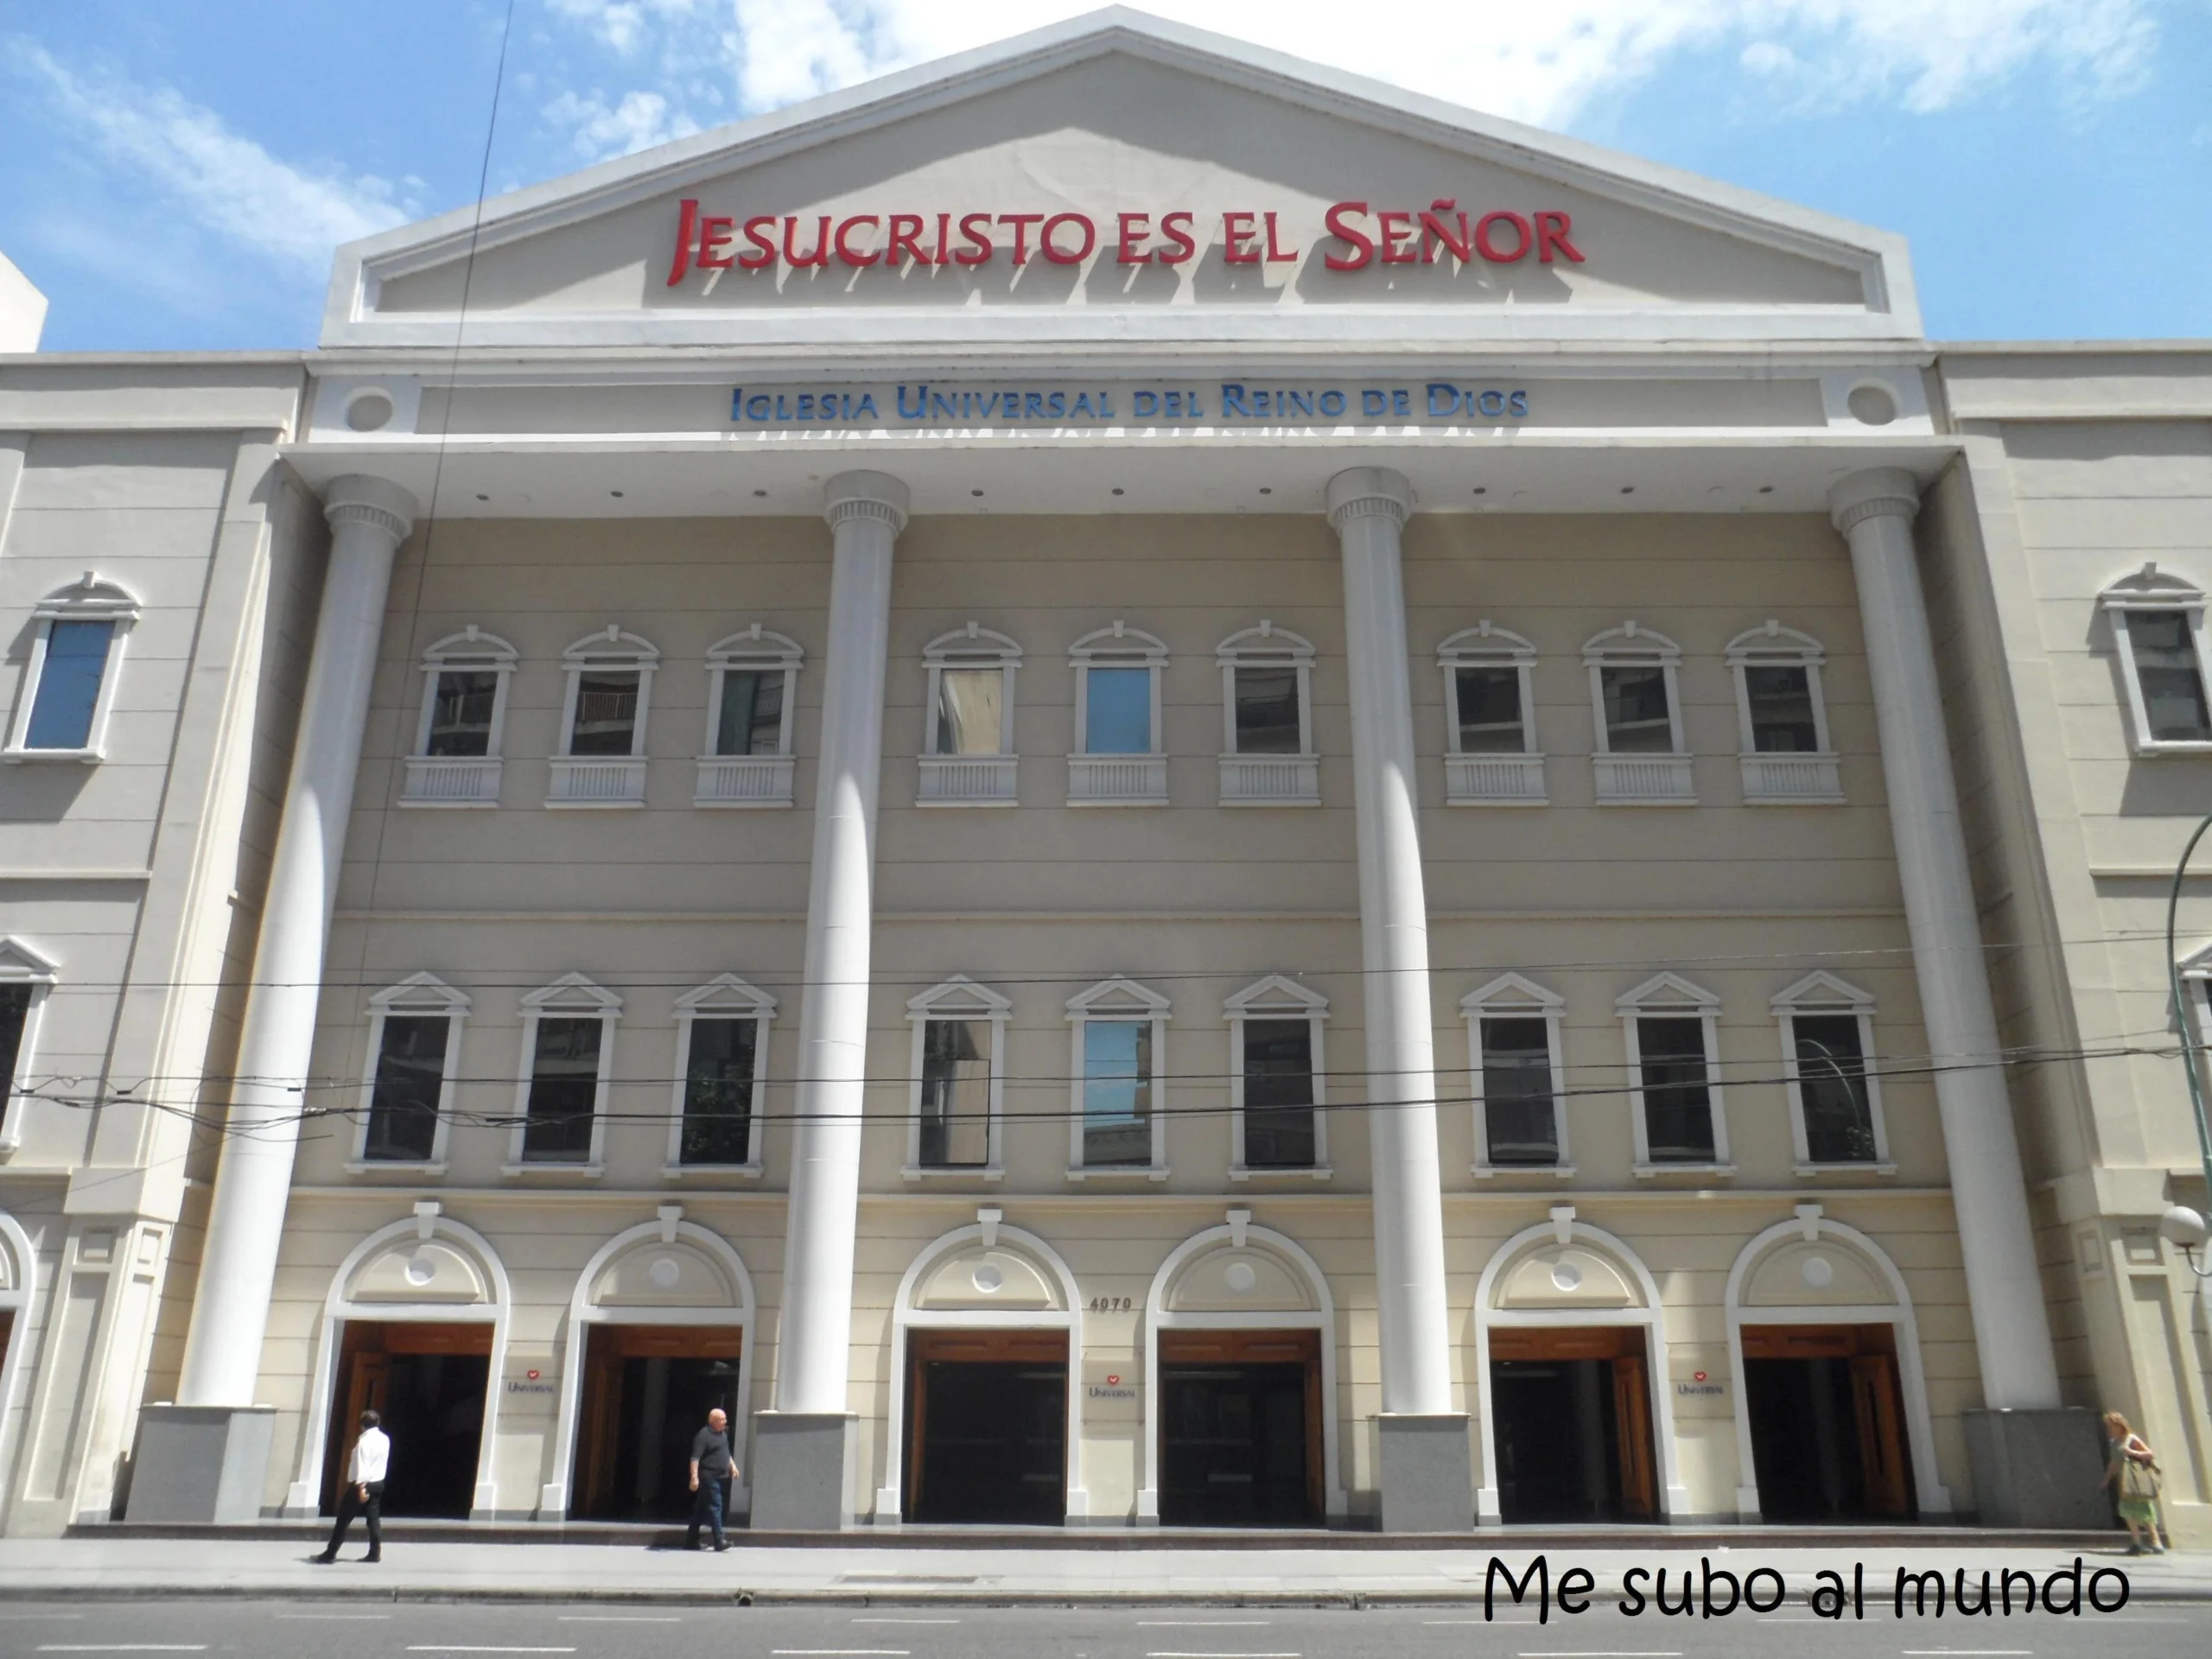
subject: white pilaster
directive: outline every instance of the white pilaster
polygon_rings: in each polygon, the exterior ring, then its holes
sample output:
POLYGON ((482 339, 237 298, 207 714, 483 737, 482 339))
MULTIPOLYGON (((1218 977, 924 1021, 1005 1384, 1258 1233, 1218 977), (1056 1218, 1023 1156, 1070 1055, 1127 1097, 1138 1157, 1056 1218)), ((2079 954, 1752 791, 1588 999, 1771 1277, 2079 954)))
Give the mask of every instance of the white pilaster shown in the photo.
POLYGON ((894 542, 907 518, 908 494, 898 479, 856 471, 832 478, 826 487, 825 512, 834 538, 830 626, 804 960, 805 965, 775 1409, 786 1414, 846 1413, 851 1306, 868 1010, 874 850, 881 760, 883 705, 894 542))
POLYGON ((1328 482, 1326 507, 1340 537, 1344 569, 1363 948, 1382 1410, 1393 1414, 1439 1415, 1452 1412, 1425 891, 1418 834, 1414 759, 1400 535, 1413 499, 1408 480, 1388 469, 1363 467, 1339 473, 1328 482))
POLYGON ((246 1406, 253 1401, 299 1130, 328 935, 394 556, 410 530, 418 505, 404 488, 372 476, 340 478, 325 494, 332 543, 287 792, 265 898, 224 1144, 205 1236, 199 1285, 177 1397, 181 1406, 246 1406))
POLYGON ((1897 861, 1932 1065, 1986 1407, 2005 1409, 2056 1408, 2061 1399, 2055 1357, 2037 1263, 2024 1179, 2005 1081, 1943 717, 1936 664, 1910 527, 1920 501, 1916 481, 1902 469, 1879 468, 1851 475, 1829 492, 1830 515, 1850 546, 1859 600, 1897 861))

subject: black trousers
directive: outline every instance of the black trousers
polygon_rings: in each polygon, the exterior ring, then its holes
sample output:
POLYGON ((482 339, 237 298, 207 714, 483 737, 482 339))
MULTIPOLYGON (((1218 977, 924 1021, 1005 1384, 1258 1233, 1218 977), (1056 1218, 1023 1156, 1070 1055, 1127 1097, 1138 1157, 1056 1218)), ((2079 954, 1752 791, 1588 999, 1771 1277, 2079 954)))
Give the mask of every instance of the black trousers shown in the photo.
POLYGON ((688 1541, 694 1548, 697 1547, 702 1523, 709 1529, 714 1544, 719 1548, 725 1543, 724 1523, 728 1499, 729 1477, 702 1471, 690 1518, 688 1541))
POLYGON ((381 1555, 381 1502, 385 1489, 385 1482, 367 1483, 365 1489, 368 1495, 365 1503, 359 1497, 361 1487, 351 1483, 344 1484, 340 1490, 338 1511, 325 1553, 334 1557, 340 1548, 354 1516, 358 1514, 365 1519, 370 1556, 381 1555))

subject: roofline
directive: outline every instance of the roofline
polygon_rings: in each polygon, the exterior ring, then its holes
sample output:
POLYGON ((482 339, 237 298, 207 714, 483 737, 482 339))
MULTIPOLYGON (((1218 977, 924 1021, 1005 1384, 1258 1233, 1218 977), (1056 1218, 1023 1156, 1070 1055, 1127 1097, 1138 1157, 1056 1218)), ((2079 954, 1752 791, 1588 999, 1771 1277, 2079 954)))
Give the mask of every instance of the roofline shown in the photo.
POLYGON ((234 350, 124 352, 111 351, 57 352, 45 351, 26 353, 0 353, 0 371, 46 366, 134 366, 214 364, 229 365, 306 368, 315 354, 312 349, 281 350, 249 348, 234 350))
POLYGON ((323 321, 326 341, 355 321, 368 264, 383 261, 393 274, 446 262, 472 246, 495 245, 578 213, 661 193, 698 178, 930 107, 1120 50, 1420 137, 1478 141, 1522 170, 1587 188, 1600 181, 1613 195, 1770 243, 1796 242, 1800 252, 1858 257, 1869 307, 1898 321, 1898 337, 1919 337, 1923 324, 1904 237, 1199 29, 1116 5, 581 170, 338 248, 323 321))
POLYGON ((2049 356, 2141 355, 2212 355, 2212 338, 2177 338, 2174 339, 2080 339, 2043 340, 1933 342, 1930 346, 1937 357, 2045 355, 2049 356))

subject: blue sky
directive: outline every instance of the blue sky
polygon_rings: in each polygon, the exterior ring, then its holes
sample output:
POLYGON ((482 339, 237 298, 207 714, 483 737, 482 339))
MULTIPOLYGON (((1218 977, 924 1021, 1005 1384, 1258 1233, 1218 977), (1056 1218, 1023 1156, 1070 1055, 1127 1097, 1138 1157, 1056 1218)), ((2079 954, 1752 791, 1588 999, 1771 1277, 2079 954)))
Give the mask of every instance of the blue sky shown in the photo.
MULTIPOLYGON (((1342 0, 1154 0, 1153 10, 1908 234, 1930 333, 1936 338, 2212 337, 2212 0, 1363 0, 1352 30, 1342 0)), ((246 0, 0 0, 0 245, 51 297, 47 350, 294 347, 313 343, 334 242, 472 200, 482 164, 506 0, 380 0, 370 7, 246 0)), ((517 0, 488 165, 494 193, 1089 9, 1049 0, 517 0)))

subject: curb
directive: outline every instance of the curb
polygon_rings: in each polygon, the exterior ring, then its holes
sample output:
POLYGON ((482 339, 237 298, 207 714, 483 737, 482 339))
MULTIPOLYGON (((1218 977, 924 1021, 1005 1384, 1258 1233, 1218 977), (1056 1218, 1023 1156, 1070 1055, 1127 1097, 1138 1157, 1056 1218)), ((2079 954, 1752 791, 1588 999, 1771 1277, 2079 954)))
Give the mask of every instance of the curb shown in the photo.
MULTIPOLYGON (((843 1607, 1266 1608, 1355 1611, 1395 1607, 1480 1607, 1480 1590, 1251 1592, 1213 1595, 1160 1592, 947 1591, 857 1592, 848 1590, 597 1590, 572 1586, 474 1588, 425 1586, 371 1587, 212 1585, 202 1583, 167 1586, 137 1584, 115 1586, 0 1586, 0 1604, 54 1601, 153 1602, 180 1600, 271 1600, 402 1605, 461 1604, 843 1607)), ((2132 1586, 2129 1604, 2212 1605, 2212 1586, 2132 1586)), ((1620 1595, 1600 1589, 1591 1599, 1597 1603, 1615 1603, 1620 1595)), ((1875 1614, 1865 1623, 1895 1623, 1885 1614, 1875 1614)), ((2102 1617, 2125 1620, 2125 1611, 2102 1617)))

